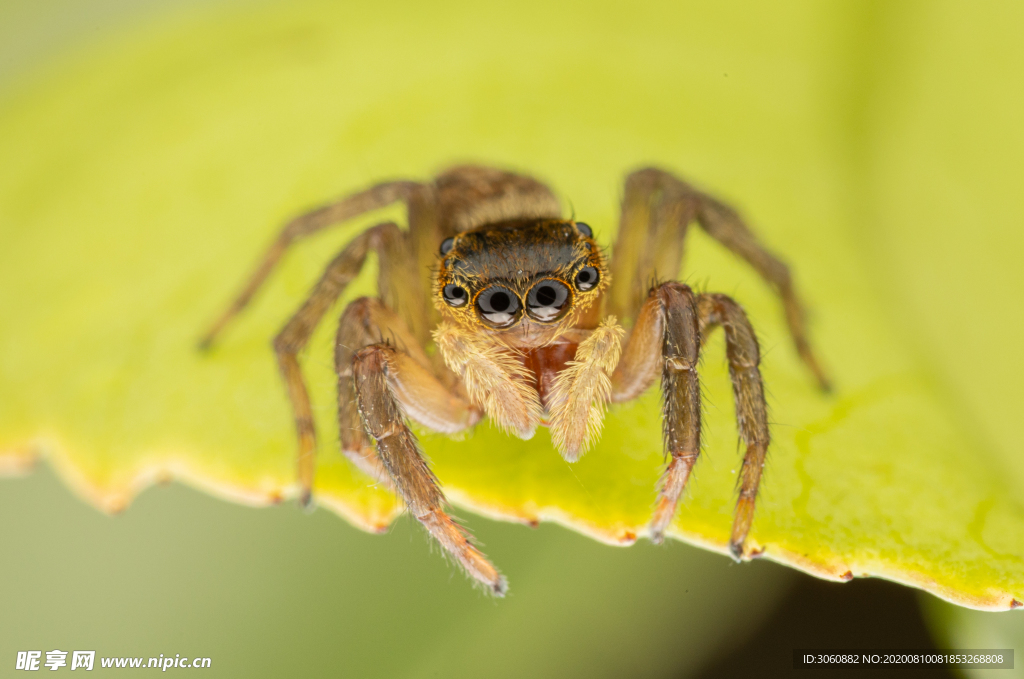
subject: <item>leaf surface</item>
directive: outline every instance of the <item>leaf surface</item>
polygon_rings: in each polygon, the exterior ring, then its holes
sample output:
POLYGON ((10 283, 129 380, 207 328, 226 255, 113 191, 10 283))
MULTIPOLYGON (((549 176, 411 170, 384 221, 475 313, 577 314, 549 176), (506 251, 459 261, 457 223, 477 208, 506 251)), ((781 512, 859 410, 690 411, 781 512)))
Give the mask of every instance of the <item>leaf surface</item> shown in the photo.
MULTIPOLYGON (((115 512, 153 481, 177 479, 226 498, 258 505, 293 497, 296 442, 270 342, 333 255, 352 235, 383 218, 405 219, 398 207, 367 216, 296 246, 261 296, 210 355, 195 352, 195 342, 287 217, 385 178, 427 179, 444 165, 467 158, 522 169, 549 181, 605 244, 613 237, 623 176, 651 162, 675 170, 739 206, 768 244, 790 262, 814 314, 814 339, 839 388, 833 397, 818 393, 789 346, 778 302, 754 273, 700 233, 690 237, 685 269, 692 285, 733 295, 745 306, 761 335, 775 437, 749 543, 774 560, 832 579, 873 574, 919 587, 962 605, 1003 610, 1024 595, 1024 512, 1001 468, 958 418, 880 297, 887 283, 864 255, 835 105, 835 82, 847 65, 820 36, 850 39, 844 15, 806 3, 759 20, 731 18, 728 8, 707 10, 685 42, 676 38, 681 9, 605 7, 567 37, 555 7, 549 24, 503 14, 501 32, 490 31, 495 15, 429 13, 410 5, 397 15, 312 1, 154 25, 55 67, 21 89, 0 111, 0 158, 0 202, 0 445, 4 469, 19 471, 41 452, 89 502, 115 512)), ((425 433, 422 442, 449 497, 460 507, 514 521, 556 521, 610 543, 627 544, 644 533, 662 463, 658 394, 611 409, 601 441, 577 465, 563 463, 543 430, 529 442, 508 438, 485 423, 459 441, 425 433)), ((725 552, 740 461, 721 337, 706 352, 702 372, 707 404, 705 449, 671 534, 725 552)), ((352 468, 338 453, 331 354, 334 328, 326 321, 303 358, 321 433, 315 494, 319 503, 366 530, 382 530, 400 509, 392 496, 352 468)), ((344 299, 372 293, 372 262, 344 299)))

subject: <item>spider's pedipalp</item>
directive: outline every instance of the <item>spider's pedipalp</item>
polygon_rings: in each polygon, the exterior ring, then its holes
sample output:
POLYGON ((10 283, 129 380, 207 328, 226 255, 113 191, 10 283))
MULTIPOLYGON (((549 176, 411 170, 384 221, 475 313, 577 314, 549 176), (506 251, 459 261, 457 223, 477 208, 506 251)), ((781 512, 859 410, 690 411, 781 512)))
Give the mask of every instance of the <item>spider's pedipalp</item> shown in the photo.
POLYGON ((538 394, 528 383, 529 372, 506 348, 468 332, 458 326, 446 322, 438 326, 434 338, 440 352, 451 369, 460 376, 471 401, 481 406, 497 426, 523 439, 532 438, 543 414, 538 394))
POLYGON ((619 361, 623 330, 610 315, 577 349, 575 358, 555 378, 547 408, 551 413, 549 425, 554 445, 564 459, 570 462, 576 462, 598 438, 603 424, 606 403, 611 399, 611 375, 619 361))

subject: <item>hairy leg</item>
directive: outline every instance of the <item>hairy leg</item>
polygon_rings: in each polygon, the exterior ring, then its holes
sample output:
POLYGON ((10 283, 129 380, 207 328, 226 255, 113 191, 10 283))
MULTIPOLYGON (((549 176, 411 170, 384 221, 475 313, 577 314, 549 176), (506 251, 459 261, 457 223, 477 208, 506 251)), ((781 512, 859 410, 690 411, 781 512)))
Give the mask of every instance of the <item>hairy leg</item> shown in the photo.
POLYGON ((438 482, 420 451, 415 437, 406 423, 391 375, 402 370, 397 350, 386 345, 376 344, 361 349, 354 357, 353 374, 359 410, 367 432, 374 441, 382 464, 411 513, 419 520, 448 553, 452 555, 471 577, 483 584, 496 596, 504 596, 508 583, 488 559, 474 546, 466 532, 445 512, 446 501, 438 482))
POLYGON ((676 513, 677 506, 700 452, 701 408, 699 380, 697 370, 700 346, 700 334, 694 294, 687 285, 679 283, 666 283, 651 290, 639 313, 636 323, 613 375, 611 401, 623 401, 635 398, 661 376, 664 446, 670 460, 661 480, 658 497, 650 525, 651 540, 660 543, 668 526, 676 513))
POLYGON ((380 184, 299 216, 290 221, 265 253, 243 288, 230 305, 212 325, 200 342, 201 349, 210 347, 227 324, 245 308, 287 250, 293 243, 330 225, 345 221, 365 212, 384 207, 399 200, 404 200, 420 185, 413 182, 399 181, 380 184))
POLYGON ((719 294, 703 294, 697 300, 701 334, 705 337, 720 325, 724 330, 728 363, 733 389, 739 434, 746 448, 738 483, 739 495, 730 541, 730 550, 736 559, 742 558, 744 543, 752 523, 758 489, 770 440, 767 417, 767 408, 759 366, 759 347, 754 331, 741 307, 729 297, 719 294))
POLYGON ((620 218, 620 225, 611 260, 612 284, 607 297, 607 310, 629 324, 634 321, 652 285, 657 281, 674 280, 678 278, 684 252, 685 237, 690 223, 695 217, 692 201, 684 200, 672 178, 659 170, 647 169, 632 173, 626 178, 620 218))
POLYGON ((308 298, 275 338, 273 343, 292 407, 299 440, 298 473, 301 491, 300 501, 304 504, 310 503, 315 466, 316 436, 309 395, 303 379, 297 355, 305 345, 323 316, 342 293, 347 285, 360 271, 370 249, 377 250, 382 262, 407 259, 405 243, 397 226, 392 223, 384 223, 363 232, 347 245, 329 265, 308 298))
POLYGON ((614 317, 608 316, 586 340, 579 344, 575 357, 555 378, 548 407, 550 413, 549 424, 554 445, 565 460, 575 462, 585 453, 597 438, 602 427, 605 411, 605 404, 611 399, 611 373, 619 362, 623 330, 616 322, 614 317))
POLYGON ((613 283, 609 295, 609 311, 627 319, 633 319, 642 298, 640 293, 656 280, 677 278, 682 255, 682 240, 685 236, 687 223, 694 219, 711 236, 748 263, 771 285, 782 300, 788 327, 799 356, 812 372, 822 389, 829 390, 830 383, 811 347, 807 333, 804 308, 798 297, 789 267, 762 245, 736 211, 724 203, 666 172, 655 168, 648 168, 632 173, 627 179, 620 228, 613 252, 613 283))
POLYGON ((481 407, 496 425, 526 440, 533 436, 543 414, 538 394, 529 384, 527 369, 504 347, 490 342, 451 323, 442 323, 434 332, 435 343, 449 368, 460 377, 471 402, 481 407))
POLYGON ((335 365, 338 378, 338 420, 342 451, 357 467, 375 479, 390 484, 390 479, 379 457, 368 440, 358 409, 353 369, 354 357, 358 351, 373 344, 385 343, 397 349, 391 359, 392 369, 387 373, 392 389, 407 416, 432 430, 444 433, 455 433, 475 424, 480 419, 480 412, 464 400, 446 389, 432 373, 430 361, 421 347, 400 318, 378 299, 364 297, 353 301, 347 306, 340 319, 335 348, 335 365))

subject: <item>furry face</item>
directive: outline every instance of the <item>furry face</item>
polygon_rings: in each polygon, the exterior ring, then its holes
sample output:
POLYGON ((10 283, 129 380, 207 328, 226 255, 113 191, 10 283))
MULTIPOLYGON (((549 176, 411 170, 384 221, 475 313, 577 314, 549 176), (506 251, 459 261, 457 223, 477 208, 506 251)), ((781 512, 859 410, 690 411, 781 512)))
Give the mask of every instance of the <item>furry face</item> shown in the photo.
POLYGON ((605 259, 594 241, 589 225, 568 220, 536 220, 509 222, 487 226, 446 239, 441 246, 441 260, 435 284, 434 302, 444 315, 466 327, 501 336, 506 343, 529 347, 548 341, 577 324, 582 314, 593 306, 610 283, 605 259))

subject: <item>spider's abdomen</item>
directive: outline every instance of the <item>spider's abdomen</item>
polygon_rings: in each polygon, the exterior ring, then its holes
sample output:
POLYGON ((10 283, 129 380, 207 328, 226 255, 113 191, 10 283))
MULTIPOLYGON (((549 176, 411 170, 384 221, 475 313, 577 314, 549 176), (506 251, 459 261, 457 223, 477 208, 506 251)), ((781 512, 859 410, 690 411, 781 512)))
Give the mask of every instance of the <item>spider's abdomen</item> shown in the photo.
POLYGON ((452 168, 438 176, 434 182, 442 233, 446 236, 471 230, 487 224, 514 220, 557 219, 561 216, 561 207, 557 199, 548 187, 533 178, 492 168, 475 166, 461 166, 452 168))

